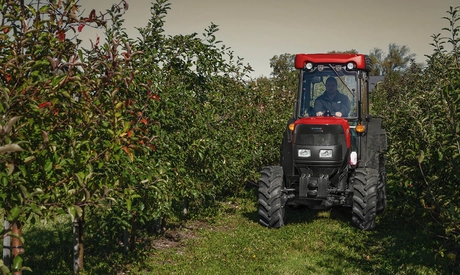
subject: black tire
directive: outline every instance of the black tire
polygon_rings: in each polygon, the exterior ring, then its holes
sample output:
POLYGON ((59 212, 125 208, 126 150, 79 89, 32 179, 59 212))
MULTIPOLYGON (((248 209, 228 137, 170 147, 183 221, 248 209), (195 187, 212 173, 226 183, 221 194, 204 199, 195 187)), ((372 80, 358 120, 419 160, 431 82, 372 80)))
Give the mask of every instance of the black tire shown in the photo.
POLYGON ((386 189, 386 161, 384 156, 381 156, 379 162, 379 171, 378 188, 377 195, 378 193, 377 206, 377 213, 379 214, 384 212, 387 206, 386 189))
POLYGON ((261 171, 261 177, 259 183, 258 207, 259 219, 259 223, 270 228, 279 228, 285 224, 285 206, 282 200, 283 176, 283 169, 279 166, 272 166, 266 167, 261 171))
POLYGON ((377 198, 378 172, 376 169, 366 168, 357 168, 354 174, 353 185, 354 190, 353 195, 352 220, 352 224, 356 227, 363 230, 371 230, 375 228, 376 222, 377 198))

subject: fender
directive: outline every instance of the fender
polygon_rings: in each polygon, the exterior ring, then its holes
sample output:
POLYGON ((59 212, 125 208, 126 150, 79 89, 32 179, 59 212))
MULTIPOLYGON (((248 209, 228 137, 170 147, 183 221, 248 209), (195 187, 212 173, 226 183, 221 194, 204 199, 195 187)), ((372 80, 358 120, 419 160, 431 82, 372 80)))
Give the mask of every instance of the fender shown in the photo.
POLYGON ((379 156, 384 153, 387 149, 387 141, 386 132, 382 126, 382 118, 375 118, 368 116, 364 122, 366 129, 365 133, 361 136, 360 141, 360 148, 363 148, 365 150, 361 150, 361 158, 358 162, 358 167, 363 168, 368 168, 379 169, 379 156))

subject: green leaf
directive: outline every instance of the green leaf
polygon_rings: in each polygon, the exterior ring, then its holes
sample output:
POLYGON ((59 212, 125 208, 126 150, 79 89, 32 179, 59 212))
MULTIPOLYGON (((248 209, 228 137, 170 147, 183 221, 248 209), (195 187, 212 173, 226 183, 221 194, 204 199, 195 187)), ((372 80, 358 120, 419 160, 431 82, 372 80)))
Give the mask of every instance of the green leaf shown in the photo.
POLYGON ((421 149, 420 154, 417 158, 418 158, 418 163, 421 164, 423 162, 424 158, 424 151, 422 150, 421 149))
POLYGON ((61 76, 59 76, 54 78, 52 81, 52 86, 55 87, 67 76, 65 75, 61 76))
POLYGON ((67 99, 72 99, 70 95, 67 91, 62 91, 61 94, 65 96, 63 97, 69 98, 67 99))
POLYGON ((34 65, 33 67, 39 69, 41 67, 49 67, 50 63, 49 60, 45 59, 43 60, 37 60, 34 65))
POLYGON ((85 61, 84 60, 83 55, 83 51, 80 49, 78 49, 78 55, 81 62, 85 61))
POLYGON ((15 167, 14 163, 8 163, 7 165, 9 169, 8 170, 8 176, 11 176, 13 174, 15 167))
POLYGON ((14 258, 13 263, 13 270, 21 270, 22 268, 22 264, 23 260, 21 256, 19 255, 18 255, 14 258))
POLYGON ((35 160, 37 158, 34 156, 28 156, 30 157, 26 157, 24 160, 25 163, 28 163, 35 160))
POLYGON ((10 274, 10 271, 8 267, 4 265, 3 261, 1 259, 0 270, 2 274, 10 274))
POLYGON ((126 202, 127 210, 130 211, 132 206, 132 200, 130 199, 126 199, 126 202))
POLYGON ((45 5, 43 6, 39 9, 40 13, 44 13, 48 12, 49 8, 50 8, 49 5, 45 5))
POLYGON ((85 176, 84 172, 81 171, 76 174, 76 175, 78 182, 80 186, 84 187, 85 183, 84 178, 85 180, 85 176))
POLYGON ((29 194, 26 187, 22 185, 19 186, 24 197, 26 200, 29 196, 29 194))
POLYGON ((440 151, 438 151, 438 160, 441 161, 442 161, 443 157, 443 153, 440 151))
POLYGON ((44 168, 45 172, 47 172, 47 173, 51 171, 53 166, 53 163, 48 159, 47 158, 44 168))
POLYGON ((8 181, 8 177, 2 177, 2 184, 4 187, 8 186, 9 182, 8 181))
POLYGON ((11 209, 10 210, 8 213, 7 220, 11 222, 18 218, 19 214, 20 214, 21 210, 19 206, 16 206, 11 209))
POLYGON ((78 217, 81 217, 83 213, 83 209, 79 206, 77 205, 75 205, 73 206, 78 217))
POLYGON ((72 221, 75 219, 76 215, 76 211, 74 206, 69 207, 67 208, 68 210, 68 212, 71 216, 72 221))
POLYGON ((34 111, 34 112, 39 111, 38 105, 31 103, 30 102, 29 107, 30 109, 34 111))

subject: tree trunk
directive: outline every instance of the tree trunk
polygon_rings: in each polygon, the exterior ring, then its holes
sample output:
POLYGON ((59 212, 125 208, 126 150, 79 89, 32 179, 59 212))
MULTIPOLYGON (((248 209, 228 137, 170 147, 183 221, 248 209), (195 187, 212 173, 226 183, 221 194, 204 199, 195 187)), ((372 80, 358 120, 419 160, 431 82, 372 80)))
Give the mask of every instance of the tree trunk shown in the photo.
POLYGON ((128 236, 128 232, 127 229, 124 229, 123 232, 123 250, 125 254, 127 254, 129 249, 128 250, 129 243, 128 238, 129 240, 128 236))
MULTIPOLYGON (((3 259, 4 265, 10 269, 11 267, 11 237, 7 234, 6 233, 3 237, 3 259)), ((4 223, 4 230, 8 230, 10 226, 10 225, 8 221, 5 216, 4 223)))
MULTIPOLYGON (((20 255, 24 253, 24 250, 22 242, 19 238, 13 236, 12 242, 12 246, 13 264, 14 262, 14 258, 19 257, 20 257, 20 255)), ((22 235, 22 223, 18 221, 16 221, 12 226, 12 233, 17 236, 21 237, 22 235)), ((22 275, 22 264, 19 264, 18 268, 19 270, 14 272, 13 275, 22 275)))
POLYGON ((74 254, 74 274, 76 274, 81 270, 83 270, 83 265, 84 245, 83 241, 84 223, 84 210, 81 217, 75 217, 73 224, 74 246, 73 252, 74 254))
POLYGON ((134 214, 132 220, 131 234, 130 239, 130 245, 129 249, 130 251, 134 251, 136 243, 137 229, 137 219, 136 214, 134 214))

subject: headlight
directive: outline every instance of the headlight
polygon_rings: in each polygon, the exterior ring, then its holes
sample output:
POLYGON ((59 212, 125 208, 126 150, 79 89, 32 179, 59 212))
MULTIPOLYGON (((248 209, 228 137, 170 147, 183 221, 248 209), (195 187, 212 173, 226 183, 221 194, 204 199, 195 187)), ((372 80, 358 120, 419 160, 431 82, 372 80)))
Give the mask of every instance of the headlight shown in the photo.
POLYGON ((320 149, 319 156, 321 158, 332 158, 332 149, 322 149, 321 151, 320 149))
POLYGON ((353 62, 349 62, 347 65, 347 69, 350 70, 352 70, 356 68, 354 63, 353 62))
POLYGON ((309 149, 299 149, 298 152, 298 156, 301 157, 311 157, 311 150, 309 149))

